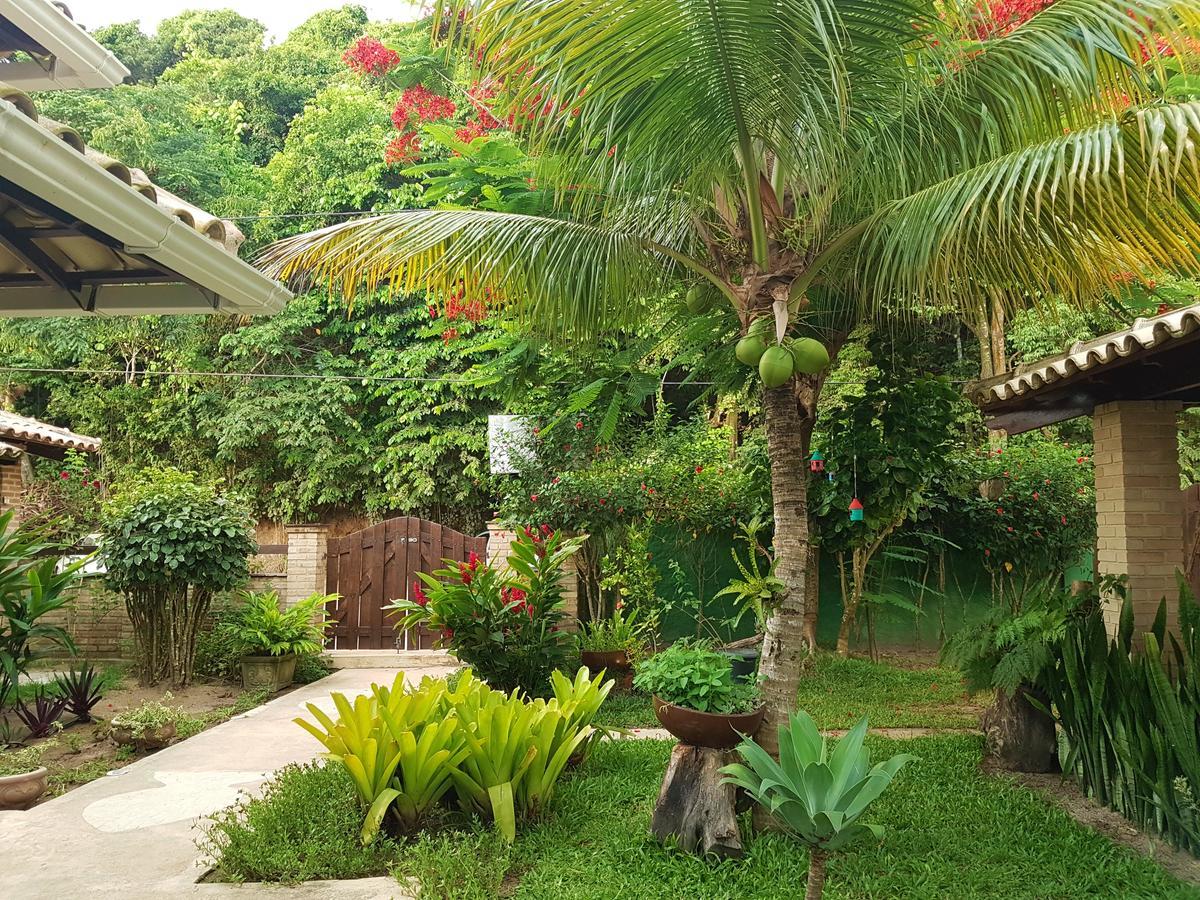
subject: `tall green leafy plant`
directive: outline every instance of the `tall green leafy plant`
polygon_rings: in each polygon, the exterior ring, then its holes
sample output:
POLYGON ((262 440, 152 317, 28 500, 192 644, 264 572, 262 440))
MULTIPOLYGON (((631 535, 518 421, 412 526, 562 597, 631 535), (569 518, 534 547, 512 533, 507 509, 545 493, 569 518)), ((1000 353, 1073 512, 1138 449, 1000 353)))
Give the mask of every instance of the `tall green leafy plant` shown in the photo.
POLYGON ((103 552, 109 585, 124 595, 137 646, 140 677, 149 685, 168 678, 177 685, 185 685, 191 680, 196 640, 215 592, 237 587, 248 579, 248 558, 256 549, 249 513, 239 500, 222 492, 217 482, 206 482, 172 468, 145 469, 138 478, 119 488, 103 508, 103 552))
POLYGON ((87 558, 62 566, 51 545, 44 543, 41 531, 14 522, 14 511, 0 512, 0 709, 15 701, 18 682, 33 661, 57 649, 75 652, 74 640, 61 625, 51 622, 47 619, 70 602, 87 558))
POLYGON ((885 791, 901 768, 914 757, 902 753, 872 767, 863 744, 869 724, 864 716, 838 743, 831 753, 811 716, 799 710, 779 730, 779 759, 778 763, 755 742, 746 738, 736 749, 746 763, 723 766, 724 781, 742 788, 780 824, 786 833, 809 848, 810 861, 805 900, 818 900, 822 896, 826 875, 827 856, 862 838, 883 839, 883 826, 862 822, 861 815, 885 791))
POLYGON ((280 600, 276 591, 246 592, 241 595, 241 605, 232 621, 226 625, 244 655, 269 655, 273 656, 315 654, 320 652, 329 620, 325 611, 327 604, 338 596, 316 593, 284 609, 280 609, 280 600))
POLYGON ((1133 603, 1124 599, 1116 633, 1110 637, 1100 610, 1073 622, 1055 649, 1056 665, 1043 671, 1041 680, 1066 739, 1062 770, 1076 777, 1089 795, 1139 825, 1163 834, 1171 843, 1200 854, 1200 817, 1196 801, 1200 796, 1200 668, 1197 663, 1200 646, 1200 608, 1181 577, 1178 631, 1167 632, 1166 601, 1161 603, 1149 632, 1135 636, 1133 603))

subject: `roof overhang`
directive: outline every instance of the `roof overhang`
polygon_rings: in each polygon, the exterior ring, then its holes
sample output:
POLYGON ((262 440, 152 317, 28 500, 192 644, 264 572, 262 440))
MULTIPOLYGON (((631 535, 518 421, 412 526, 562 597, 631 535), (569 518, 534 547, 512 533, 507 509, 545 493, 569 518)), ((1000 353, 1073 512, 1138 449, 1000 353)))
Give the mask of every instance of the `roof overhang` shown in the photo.
POLYGON ((966 392, 985 414, 990 428, 1017 434, 1092 413, 1097 405, 1123 400, 1176 401, 1188 405, 1200 405, 1200 303, 1150 318, 1138 318, 1130 328, 1073 345, 1067 352, 1026 365, 996 377, 970 384, 966 392))
POLYGON ((131 184, 131 170, 111 160, 109 168, 102 167, 74 132, 64 128, 59 135, 40 124, 29 100, 15 94, 16 103, 0 98, 0 250, 9 261, 8 272, 0 272, 0 316, 113 315, 191 313, 271 314, 280 310, 292 294, 230 251, 223 222, 211 218, 204 230, 198 230, 196 210, 183 204, 167 208, 149 197, 171 197, 152 185, 131 184))
POLYGON ((0 0, 0 81, 28 91, 66 89, 105 88, 119 84, 131 73, 112 53, 98 43, 72 19, 65 5, 51 3, 46 0, 0 0))

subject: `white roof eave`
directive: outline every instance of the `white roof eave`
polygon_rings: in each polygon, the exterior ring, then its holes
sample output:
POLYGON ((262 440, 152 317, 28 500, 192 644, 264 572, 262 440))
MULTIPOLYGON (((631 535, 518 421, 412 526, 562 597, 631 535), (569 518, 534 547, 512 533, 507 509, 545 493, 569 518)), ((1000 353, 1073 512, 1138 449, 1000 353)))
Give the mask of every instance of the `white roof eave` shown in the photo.
MULTIPOLYGON (((23 114, 15 105, 0 99, 0 173, 6 179, 120 243, 130 253, 140 254, 217 296, 216 311, 252 316, 278 312, 292 296, 284 287, 150 201, 23 114)), ((146 313, 198 312, 191 302, 181 308, 146 309, 146 313)), ((12 315, 6 308, 0 314, 12 315)))
POLYGON ((107 88, 122 83, 130 74, 129 70, 112 54, 58 8, 45 0, 0 0, 0 16, 10 21, 53 54, 54 60, 49 73, 36 63, 7 63, 1 71, 5 81, 24 90, 107 88))

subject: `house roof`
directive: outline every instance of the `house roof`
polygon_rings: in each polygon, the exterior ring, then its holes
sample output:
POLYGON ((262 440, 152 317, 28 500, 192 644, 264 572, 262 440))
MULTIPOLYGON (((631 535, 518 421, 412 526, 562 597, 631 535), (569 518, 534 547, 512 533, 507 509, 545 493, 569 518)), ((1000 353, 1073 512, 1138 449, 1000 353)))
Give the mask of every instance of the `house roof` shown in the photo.
POLYGON ((0 409, 0 457, 8 455, 7 450, 16 450, 18 454, 23 450, 22 444, 35 444, 91 452, 100 451, 101 439, 76 433, 68 429, 53 425, 0 409))
POLYGON ((112 53, 98 43, 72 20, 71 12, 65 4, 43 0, 0 0, 0 80, 23 90, 102 88, 116 86, 131 73, 112 53))
POLYGON ((145 173, 87 147, 76 130, 41 116, 29 95, 0 83, 0 316, 56 316, 94 313, 104 315, 223 312, 250 315, 276 313, 291 296, 285 288, 235 255, 245 236, 232 224, 209 214, 152 183, 145 173))
POLYGON ((991 419, 990 424, 1015 433, 1092 412, 1095 405, 1115 400, 1175 400, 1190 404, 1200 403, 1200 359, 1195 342, 1200 341, 1200 303, 1156 316, 1138 319, 1128 328, 1072 345, 1066 352, 1027 364, 993 378, 969 384, 967 393, 991 419))

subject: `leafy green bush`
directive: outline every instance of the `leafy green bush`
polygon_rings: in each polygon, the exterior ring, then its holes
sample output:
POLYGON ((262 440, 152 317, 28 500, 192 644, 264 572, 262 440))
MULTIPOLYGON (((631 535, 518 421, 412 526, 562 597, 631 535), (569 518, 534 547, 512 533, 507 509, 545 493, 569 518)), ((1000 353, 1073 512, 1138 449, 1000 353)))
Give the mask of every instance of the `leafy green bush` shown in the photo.
POLYGON ((336 595, 314 594, 281 611, 277 591, 258 592, 246 591, 240 595, 241 602, 236 614, 228 624, 234 641, 244 655, 260 655, 313 654, 320 652, 329 620, 324 608, 336 595))
POLYGON ((239 614, 235 605, 226 600, 211 608, 209 619, 209 626, 202 629, 197 637, 193 671, 195 675, 222 680, 232 680, 238 675, 242 653, 230 626, 239 614))
POLYGON ((248 576, 248 557, 256 550, 249 514, 241 502, 221 493, 217 482, 200 482, 192 475, 169 468, 143 470, 141 476, 119 490, 103 507, 103 551, 109 585, 124 594, 137 646, 141 679, 150 685, 166 677, 183 686, 192 678, 196 636, 206 616, 214 593, 244 584, 248 576))
POLYGON ((636 611, 625 612, 623 601, 618 601, 612 616, 583 624, 580 628, 578 639, 581 650, 599 652, 625 651, 629 659, 636 659, 644 651, 649 640, 653 638, 656 627, 655 619, 640 620, 636 611))
POLYGON ((733 681, 731 657, 715 652, 706 643, 680 641, 638 664, 634 682, 635 686, 656 696, 664 702, 698 711, 725 714, 745 712, 757 707, 759 702, 757 686, 733 681))
POLYGON ((266 785, 261 795, 216 813, 204 826, 197 845, 217 867, 221 876, 232 881, 272 881, 293 884, 309 880, 357 878, 384 874, 400 848, 392 841, 383 837, 364 847, 359 837, 363 817, 349 773, 343 765, 313 763, 305 765, 290 765, 278 771, 266 785))
POLYGON ((328 676, 331 670, 319 654, 302 654, 297 657, 295 673, 293 679, 294 683, 303 685, 312 683, 328 676))
POLYGON ((548 529, 538 532, 528 529, 513 542, 506 569, 495 567, 472 554, 467 562, 444 560, 448 567, 430 574, 418 573, 423 584, 414 581, 412 599, 401 599, 386 608, 401 613, 397 627, 406 630, 422 626, 439 633, 457 657, 493 687, 507 692, 517 688, 535 696, 548 692, 550 672, 563 666, 575 642, 565 628, 562 577, 563 566, 579 549, 585 538, 566 539, 548 529))
POLYGON ((167 692, 160 700, 145 700, 137 707, 120 713, 113 717, 110 723, 113 728, 128 729, 134 737, 140 737, 157 731, 167 725, 176 725, 187 716, 182 707, 177 705, 170 705, 170 701, 174 699, 171 693, 167 692))

